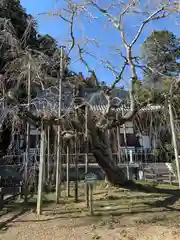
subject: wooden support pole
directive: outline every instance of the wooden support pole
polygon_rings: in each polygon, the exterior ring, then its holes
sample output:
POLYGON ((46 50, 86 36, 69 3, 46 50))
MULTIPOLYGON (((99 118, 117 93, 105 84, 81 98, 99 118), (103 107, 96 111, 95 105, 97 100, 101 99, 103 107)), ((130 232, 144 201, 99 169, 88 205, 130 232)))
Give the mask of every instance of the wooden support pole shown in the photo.
POLYGON ((169 173, 169 184, 172 185, 172 174, 170 170, 169 173))
POLYGON ((60 126, 58 126, 58 130, 57 145, 57 154, 56 158, 57 156, 56 169, 56 201, 57 205, 59 202, 59 198, 61 195, 61 191, 60 187, 62 174, 62 162, 61 149, 59 148, 61 148, 60 144, 61 146, 60 131, 60 126))
POLYGON ((172 135, 172 139, 174 148, 175 159, 176 163, 177 175, 179 187, 180 189, 180 171, 179 160, 178 153, 177 142, 174 123, 174 118, 173 113, 171 100, 170 100, 168 105, 169 109, 170 123, 172 135))
POLYGON ((2 178, 0 175, 0 208, 2 209, 4 206, 4 193, 2 183, 2 178))
POLYGON ((43 184, 44 167, 45 155, 45 133, 43 124, 42 124, 41 128, 41 132, 40 149, 40 155, 39 172, 38 188, 37 205, 37 215, 40 215, 41 214, 42 204, 42 200, 43 184))
MULTIPOLYGON (((89 173, 88 172, 88 154, 89 150, 88 135, 88 106, 86 106, 85 111, 85 134, 84 138, 85 146, 85 174, 89 173)), ((89 187, 87 183, 85 183, 85 192, 86 206, 89 207, 89 187)))
POLYGON ((90 214, 93 215, 94 215, 93 202, 93 184, 89 184, 89 189, 90 193, 89 197, 90 207, 89 205, 90 214))
MULTIPOLYGON (((27 205, 28 201, 28 166, 30 155, 29 149, 30 141, 30 125, 27 121, 26 130, 26 147, 25 162, 24 179, 24 204, 27 205)), ((27 90, 28 102, 27 100, 28 108, 28 112, 30 109, 31 93, 31 66, 29 62, 28 67, 28 77, 27 90)))
MULTIPOLYGON (((127 169, 126 167, 127 171, 127 179, 129 180, 130 179, 129 166, 128 154, 127 147, 127 137, 126 128, 126 124, 127 123, 123 124, 123 133, 124 137, 125 149, 125 155, 127 163, 127 169)), ((122 116, 124 116, 124 108, 122 105, 122 116)))
POLYGON ((52 185, 56 184, 56 166, 57 160, 56 162, 57 158, 57 134, 55 134, 54 138, 54 142, 53 151, 55 158, 53 158, 53 171, 51 177, 51 184, 54 184, 52 185))
MULTIPOLYGON (((119 125, 116 129, 117 137, 117 145, 118 155, 117 153, 118 160, 118 164, 122 163, 121 162, 121 158, 120 151, 121 151, 120 144, 121 146, 120 139, 120 132, 119 125)), ((116 121, 118 118, 118 114, 116 114, 116 121)))
POLYGON ((47 180, 48 184, 48 189, 50 186, 49 187, 50 182, 50 168, 51 170, 50 161, 50 126, 48 126, 47 129, 47 176, 48 182, 47 180))
POLYGON ((36 163, 38 162, 38 158, 37 157, 39 154, 39 139, 40 139, 39 135, 40 134, 36 135, 35 141, 36 147, 34 159, 33 166, 34 169, 33 170, 35 174, 34 190, 34 193, 36 193, 38 188, 38 178, 36 168, 36 163))
MULTIPOLYGON (((74 147, 75 163, 75 189, 74 187, 75 195, 75 202, 78 202, 78 188, 79 172, 78 165, 79 159, 79 155, 80 141, 78 137, 78 133, 77 131, 75 132, 74 147)), ((78 104, 78 102, 76 102, 77 98, 76 97, 76 93, 74 90, 73 95, 73 96, 75 100, 76 104, 78 104)), ((77 110, 75 110, 74 113, 74 118, 76 121, 77 117, 77 110)))
MULTIPOLYGON (((61 194, 61 190, 60 188, 62 177, 62 164, 61 147, 61 129, 59 125, 58 126, 57 144, 57 153, 56 170, 56 201, 57 205, 59 202, 59 198, 61 194)), ((60 51, 60 66, 59 83, 59 98, 58 115, 59 119, 61 116, 61 110, 62 92, 62 87, 63 69, 63 55, 64 57, 63 50, 63 46, 61 46, 60 51)))
POLYGON ((69 162, 70 158, 69 160, 70 157, 69 146, 67 143, 67 150, 66 155, 67 153, 66 157, 67 155, 66 162, 66 193, 67 191, 66 196, 69 197, 70 195, 70 191, 69 176, 69 170, 70 160, 69 162))
POLYGON ((75 177, 76 175, 75 184, 75 190, 74 188, 75 192, 75 202, 78 202, 78 179, 79 175, 78 177, 79 173, 78 168, 78 163, 79 157, 77 151, 78 143, 79 143, 77 135, 77 134, 76 132, 75 143, 75 173, 76 171, 75 177))
POLYGON ((22 181, 20 181, 19 188, 19 200, 23 199, 22 198, 22 181))

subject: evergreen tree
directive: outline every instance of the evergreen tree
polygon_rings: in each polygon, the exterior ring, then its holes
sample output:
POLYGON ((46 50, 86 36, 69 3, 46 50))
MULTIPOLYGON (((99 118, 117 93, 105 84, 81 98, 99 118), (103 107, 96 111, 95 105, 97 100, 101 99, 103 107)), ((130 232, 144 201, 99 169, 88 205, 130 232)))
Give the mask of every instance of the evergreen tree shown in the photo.
POLYGON ((180 64, 178 61, 180 58, 180 38, 176 37, 173 33, 163 30, 165 31, 155 31, 147 38, 143 44, 142 49, 142 53, 143 61, 145 64, 147 68, 147 70, 144 77, 145 77, 146 82, 151 85, 150 86, 158 87, 162 87, 163 82, 166 78, 167 75, 167 77, 174 76, 178 76, 180 69, 180 64))

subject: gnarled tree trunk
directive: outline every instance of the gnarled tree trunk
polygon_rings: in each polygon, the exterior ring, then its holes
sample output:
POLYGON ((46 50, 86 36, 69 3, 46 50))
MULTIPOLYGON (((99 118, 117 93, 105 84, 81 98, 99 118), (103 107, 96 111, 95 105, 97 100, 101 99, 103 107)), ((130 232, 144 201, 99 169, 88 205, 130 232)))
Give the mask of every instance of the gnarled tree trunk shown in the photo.
POLYGON ((89 111, 88 120, 88 125, 89 135, 90 135, 92 139, 91 144, 92 148, 92 152, 96 160, 99 165, 103 170, 104 171, 109 182, 115 186, 121 187, 124 188, 131 190, 137 190, 145 192, 156 192, 156 189, 153 189, 149 187, 138 184, 133 181, 128 179, 123 169, 119 168, 113 158, 112 153, 109 142, 106 132, 97 127, 90 112, 89 111))
POLYGON ((105 172, 108 179, 113 185, 123 186, 123 185, 127 184, 128 181, 126 176, 122 169, 121 169, 116 165, 116 161, 114 161, 108 138, 106 132, 98 128, 93 121, 90 112, 88 118, 88 129, 89 129, 92 140, 92 152, 96 160, 99 165, 104 171, 105 172))

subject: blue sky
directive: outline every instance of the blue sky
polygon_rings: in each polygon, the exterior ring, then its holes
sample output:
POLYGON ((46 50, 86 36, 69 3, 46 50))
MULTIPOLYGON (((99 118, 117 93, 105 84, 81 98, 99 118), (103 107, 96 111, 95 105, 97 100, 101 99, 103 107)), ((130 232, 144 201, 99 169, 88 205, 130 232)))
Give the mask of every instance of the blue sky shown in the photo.
MULTIPOLYGON (((87 50, 98 58, 96 61, 94 57, 87 56, 84 58, 88 61, 89 66, 95 70, 99 79, 108 83, 112 82, 114 80, 114 76, 112 74, 108 69, 103 67, 103 65, 98 59, 110 60, 113 65, 116 66, 117 70, 121 68, 123 61, 118 55, 114 56, 113 52, 116 52, 112 49, 117 48, 124 52, 119 32, 109 23, 108 24, 104 16, 97 20, 93 20, 90 24, 86 18, 82 18, 77 19, 76 24, 74 27, 74 33, 78 43, 84 42, 84 37, 87 36, 91 38, 97 38, 100 45, 98 48, 93 45, 88 45, 87 50)), ((52 0, 21 0, 21 4, 27 11, 27 12, 34 16, 38 24, 38 31, 42 34, 48 34, 55 38, 60 44, 65 45, 67 44, 67 39, 69 31, 67 24, 58 17, 50 17, 46 15, 42 15, 39 13, 48 12, 55 12, 62 7, 62 1, 52 0)), ((146 38, 151 33, 153 29, 159 30, 166 29, 173 32, 178 36, 179 30, 173 18, 162 20, 151 23, 144 29, 143 33, 136 44, 134 48, 134 55, 140 55, 140 46, 146 38)), ((142 19, 136 15, 136 16, 131 15, 131 17, 126 18, 124 23, 126 28, 127 38, 130 41, 136 33, 142 19)), ((79 61, 74 63, 77 58, 77 52, 78 51, 74 50, 71 55, 72 59, 71 69, 77 72, 82 72, 86 76, 88 75, 86 69, 83 64, 79 61)), ((127 69, 124 75, 122 83, 126 87, 128 87, 128 83, 127 79, 130 77, 129 69, 127 69)), ((92 13, 97 16, 99 16, 98 12, 93 9, 92 13)), ((104 3, 107 3, 111 0, 103 0, 104 3)))

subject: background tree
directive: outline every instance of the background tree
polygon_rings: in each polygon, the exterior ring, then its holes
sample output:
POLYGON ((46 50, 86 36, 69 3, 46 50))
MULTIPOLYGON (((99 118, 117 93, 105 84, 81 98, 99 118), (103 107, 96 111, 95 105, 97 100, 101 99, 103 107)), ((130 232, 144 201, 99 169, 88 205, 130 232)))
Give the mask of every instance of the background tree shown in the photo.
POLYGON ((153 32, 144 42, 142 46, 142 49, 143 61, 147 68, 147 70, 144 74, 144 79, 149 85, 150 86, 154 88, 162 88, 167 77, 173 76, 176 77, 178 76, 180 69, 180 65, 179 61, 180 57, 180 38, 177 37, 172 33, 168 31, 164 30, 165 31, 153 31, 153 32))
MULTIPOLYGON (((180 69, 180 65, 179 61, 180 57, 180 39, 173 33, 166 30, 161 31, 153 31, 151 35, 145 40, 142 46, 142 56, 143 64, 145 64, 144 79, 141 90, 143 89, 147 94, 156 95, 156 103, 160 104, 162 102, 167 102, 167 100, 171 86, 174 82, 178 82, 178 77, 180 69)), ((161 138, 161 151, 165 153, 166 157, 169 150, 167 146, 171 145, 171 138, 170 128, 165 127, 159 127, 161 138)), ((172 102, 176 117, 179 112, 179 101, 180 97, 178 88, 173 88, 173 97, 172 102)), ((167 160, 169 162, 169 155, 167 160)))

